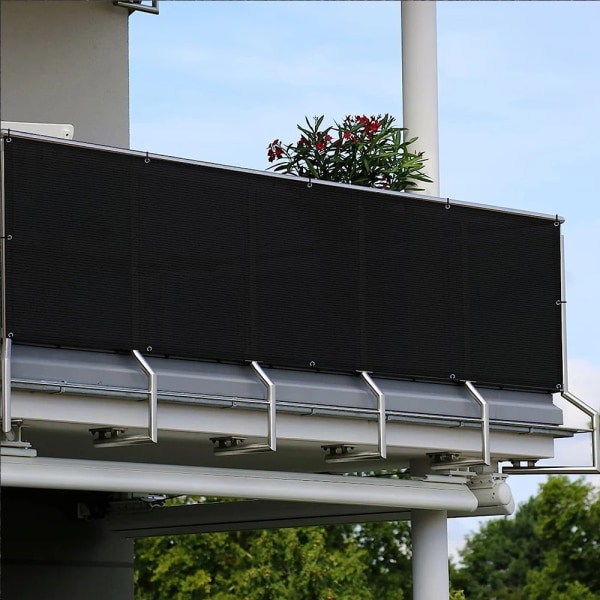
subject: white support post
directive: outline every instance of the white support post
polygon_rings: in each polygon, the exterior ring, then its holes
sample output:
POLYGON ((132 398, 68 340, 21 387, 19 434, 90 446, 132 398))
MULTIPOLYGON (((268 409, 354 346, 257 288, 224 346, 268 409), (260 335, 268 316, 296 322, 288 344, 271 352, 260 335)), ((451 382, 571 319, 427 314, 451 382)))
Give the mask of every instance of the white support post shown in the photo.
MULTIPOLYGON (((447 515, 447 510, 432 510, 412 509, 411 515, 412 559, 413 591, 413 600, 449 600, 449 581, 447 515)), ((429 466, 429 460, 413 460, 410 465, 412 477, 425 477, 429 466)))
POLYGON ((424 193, 431 196, 440 196, 439 177, 438 89, 437 58, 437 38, 436 1, 401 0, 402 72, 403 126, 408 129, 408 138, 419 137, 412 147, 413 151, 424 152, 426 174, 434 181, 430 184, 420 183, 419 187, 424 188, 424 193))
MULTIPOLYGON (((433 181, 429 184, 420 184, 425 194, 440 197, 439 175, 438 89, 437 80, 437 38, 436 1, 401 0, 402 72, 403 127, 407 128, 408 138, 417 137, 413 150, 424 153, 427 174, 433 181)), ((413 552, 412 563, 414 600, 449 600, 449 587, 447 525, 447 511, 413 510, 411 520, 413 552)), ((430 461, 411 461, 412 476, 426 476, 430 461)))
POLYGON ((412 510, 411 517, 411 527, 413 547, 412 560, 413 586, 413 600, 448 600, 449 596, 448 543, 447 530, 447 511, 412 510))

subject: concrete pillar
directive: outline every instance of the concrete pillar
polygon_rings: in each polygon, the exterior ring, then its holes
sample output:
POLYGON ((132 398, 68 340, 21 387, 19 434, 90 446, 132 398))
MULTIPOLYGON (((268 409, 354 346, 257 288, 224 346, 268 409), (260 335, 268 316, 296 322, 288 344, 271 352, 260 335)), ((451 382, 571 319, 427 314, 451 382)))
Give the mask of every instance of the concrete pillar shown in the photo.
POLYGON ((134 594, 133 571, 133 542, 109 530, 102 518, 84 520, 77 517, 78 502, 102 505, 103 495, 59 490, 5 488, 1 490, 2 562, 0 585, 2 600, 46 599, 133 600, 134 594))

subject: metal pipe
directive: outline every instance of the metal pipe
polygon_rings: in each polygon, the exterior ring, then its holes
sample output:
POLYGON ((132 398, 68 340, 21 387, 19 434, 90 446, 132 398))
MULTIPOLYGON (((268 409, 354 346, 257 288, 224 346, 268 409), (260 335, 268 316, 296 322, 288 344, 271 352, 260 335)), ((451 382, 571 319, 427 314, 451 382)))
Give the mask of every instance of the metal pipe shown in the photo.
POLYGON ((401 6, 402 76, 403 126, 408 129, 408 138, 417 137, 413 151, 423 152, 426 160, 424 172, 432 179, 432 183, 419 183, 427 195, 440 196, 439 175, 438 87, 437 56, 437 35, 436 2, 420 2, 402 0, 401 6))
POLYGON ((132 354, 147 376, 148 380, 148 387, 147 394, 149 398, 148 409, 148 435, 149 441, 156 443, 158 438, 157 433, 158 429, 157 420, 157 377, 156 373, 138 350, 133 350, 132 354))
POLYGON ((7 433, 11 431, 12 423, 11 396, 11 367, 12 339, 5 337, 2 342, 1 368, 2 376, 2 397, 1 401, 2 417, 2 432, 7 433))
POLYGON ((150 6, 142 4, 141 0, 137 2, 129 0, 129 1, 118 0, 114 2, 115 5, 126 8, 133 12, 137 11, 157 15, 159 14, 159 9, 158 0, 152 0, 152 4, 150 6))
POLYGON ((572 405, 591 418, 591 429, 587 432, 591 433, 591 444, 592 464, 589 466, 538 466, 526 467, 517 466, 509 467, 503 467, 502 472, 514 474, 600 474, 600 413, 582 401, 573 394, 565 390, 561 395, 572 405))
MULTIPOLYGON (((129 398, 139 399, 139 397, 148 395, 148 389, 65 382, 61 381, 13 378, 13 388, 21 386, 24 390, 43 391, 56 394, 60 393, 85 394, 85 392, 94 392, 90 396, 113 397, 120 395, 129 398)), ((174 402, 185 401, 190 404, 196 404, 196 401, 225 402, 229 404, 226 408, 241 406, 261 408, 268 405, 268 401, 263 399, 176 392, 161 391, 159 395, 162 400, 174 402)), ((277 407, 282 408, 305 409, 309 411, 311 416, 317 416, 320 411, 340 413, 344 416, 353 415, 369 417, 377 415, 377 410, 347 406, 316 404, 278 400, 277 407)), ((446 421, 456 427, 481 425, 481 418, 475 417, 444 415, 432 413, 419 413, 386 409, 388 422, 391 418, 412 420, 416 418, 425 420, 446 421)), ((534 427, 540 427, 550 432, 571 434, 592 432, 592 428, 569 428, 558 425, 542 424, 532 425, 531 421, 512 421, 496 419, 490 421, 490 426, 501 426, 531 430, 534 427)))
POLYGON ((5 150, 6 138, 2 135, 0 138, 0 336, 4 338, 8 338, 7 323, 6 298, 6 246, 7 242, 6 219, 5 180, 5 150))
POLYGON ((465 385, 471 394, 473 398, 477 401, 481 408, 481 419, 482 453, 482 463, 487 466, 491 466, 490 449, 490 429, 489 406, 487 402, 470 381, 466 381, 465 385))
POLYGON ((361 375, 374 395, 376 396, 378 404, 378 453, 380 458, 385 459, 387 456, 386 431, 386 402, 385 395, 376 384, 367 372, 362 371, 361 375))
POLYGON ((268 416, 268 439, 267 444, 270 450, 276 451, 277 442, 276 437, 276 396, 275 385, 262 368, 257 361, 252 361, 251 364, 261 381, 265 386, 267 390, 268 416))
POLYGON ((567 319, 566 300, 566 273, 564 249, 564 235, 560 235, 560 251, 561 273, 561 294, 560 298, 561 306, 561 335, 562 357, 562 367, 563 373, 562 390, 569 390, 568 379, 568 368, 567 345, 567 328, 566 323, 567 319))
POLYGON ((205 495, 223 497, 246 498, 361 505, 453 510, 471 512, 477 509, 478 500, 465 484, 355 477, 336 475, 227 469, 172 465, 90 460, 39 458, 24 458, 7 456, 2 458, 2 485, 10 487, 65 489, 117 492, 162 493, 170 495, 205 495))

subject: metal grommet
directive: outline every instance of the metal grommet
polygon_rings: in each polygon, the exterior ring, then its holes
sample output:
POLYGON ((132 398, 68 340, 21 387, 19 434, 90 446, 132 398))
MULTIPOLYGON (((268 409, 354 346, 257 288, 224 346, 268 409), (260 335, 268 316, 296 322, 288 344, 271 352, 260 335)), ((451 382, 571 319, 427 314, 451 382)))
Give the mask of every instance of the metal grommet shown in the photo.
POLYGON ((13 238, 13 236, 11 235, 7 235, 6 238, 7 241, 11 241, 13 238))
POLYGON ((448 210, 451 208, 450 200, 448 197, 445 205, 445 209, 448 210))
POLYGON ((557 227, 559 227, 561 223, 560 224, 559 218, 557 213, 555 216, 554 226, 557 227))
POLYGON ((310 188, 308 189, 312 188, 313 185, 311 181, 310 180, 307 184, 307 188, 310 188))
POLYGON ((310 361, 309 366, 312 368, 316 366, 316 365, 315 361, 310 361))
POLYGON ((146 156, 144 160, 144 161, 146 164, 150 163, 150 160, 148 152, 146 152, 146 156))
POLYGON ((153 346, 147 346, 146 350, 147 352, 151 352, 153 348, 151 347, 153 346))
POLYGON ((13 332, 9 332, 7 335, 8 338, 13 338, 13 334, 14 336, 13 332))
POLYGON ((556 389, 558 390, 562 390, 562 384, 558 383, 557 385, 556 383, 556 389))
POLYGON ((450 380, 456 380, 456 375, 453 373, 451 373, 449 377, 450 380))

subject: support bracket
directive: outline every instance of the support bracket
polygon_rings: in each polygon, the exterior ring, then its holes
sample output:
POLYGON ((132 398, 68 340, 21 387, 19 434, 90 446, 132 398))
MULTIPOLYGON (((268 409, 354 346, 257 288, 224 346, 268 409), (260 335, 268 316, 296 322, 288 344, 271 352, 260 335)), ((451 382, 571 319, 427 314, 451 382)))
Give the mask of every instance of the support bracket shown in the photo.
POLYGON ((481 408, 481 416, 480 420, 481 426, 481 458, 469 458, 461 459, 458 454, 448 453, 437 454, 431 455, 434 459, 431 469, 438 471, 443 471, 447 470, 449 466, 453 467, 460 466, 475 466, 480 465, 487 466, 491 466, 490 439, 490 428, 489 405, 471 381, 465 381, 464 384, 471 396, 481 408))
POLYGON ((158 439, 157 416, 157 375, 139 351, 133 350, 132 355, 146 375, 148 380, 148 387, 147 391, 148 401, 148 425, 146 434, 132 435, 125 435, 126 429, 118 427, 108 427, 89 429, 94 437, 94 447, 110 447, 134 445, 150 443, 157 443, 158 439))
POLYGON ((114 5, 126 8, 130 10, 130 12, 138 11, 158 15, 159 13, 159 0, 151 0, 151 4, 144 4, 142 0, 120 0, 112 2, 114 5))
POLYGON ((23 421, 19 419, 16 419, 12 421, 11 427, 8 432, 0 432, 0 454, 3 456, 12 456, 33 457, 37 456, 37 451, 31 447, 31 443, 22 440, 23 421))
POLYGON ((511 459, 512 466, 502 468, 502 473, 509 473, 514 475, 519 474, 600 474, 600 413, 582 401, 571 393, 565 390, 560 395, 573 406, 586 415, 590 417, 591 421, 591 427, 580 431, 580 433, 591 433, 591 441, 592 465, 588 466, 536 466, 536 461, 525 459, 511 459))
POLYGON ((11 384, 12 380, 11 367, 12 345, 12 341, 8 336, 2 339, 1 368, 1 379, 2 377, 1 401, 2 433, 6 434, 10 432, 12 428, 11 395, 11 384))
POLYGON ((378 447, 377 452, 365 452, 353 453, 354 446, 346 444, 323 445, 322 449, 326 451, 326 456, 325 461, 329 463, 349 462, 371 460, 381 460, 386 459, 387 455, 386 428, 386 402, 385 395, 373 380, 368 372, 362 370, 360 374, 372 393, 377 399, 378 423, 378 447))
POLYGON ((276 451, 277 440, 276 437, 276 387, 274 383, 268 376, 257 361, 252 361, 251 365, 253 369, 266 389, 267 393, 268 422, 267 443, 250 444, 244 445, 245 438, 233 436, 227 436, 210 438, 210 441, 215 445, 213 451, 215 455, 235 455, 276 451))

